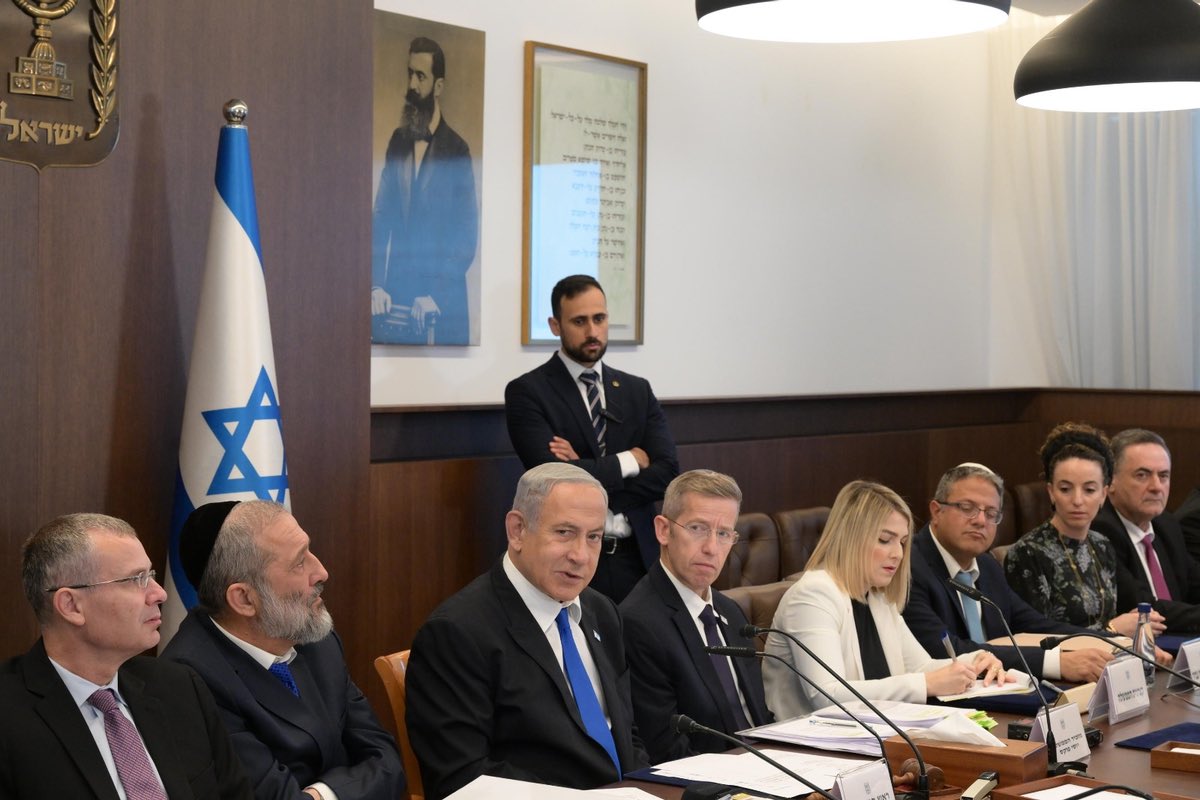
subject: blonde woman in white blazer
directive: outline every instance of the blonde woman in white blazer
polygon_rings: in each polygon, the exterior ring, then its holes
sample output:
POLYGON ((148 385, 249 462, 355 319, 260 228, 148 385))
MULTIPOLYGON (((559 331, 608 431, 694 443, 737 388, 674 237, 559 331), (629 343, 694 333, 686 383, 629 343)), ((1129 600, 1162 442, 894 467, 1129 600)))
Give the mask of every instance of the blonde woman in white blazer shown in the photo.
MULTIPOLYGON (((900 613, 908 595, 912 522, 910 509, 894 491, 877 483, 854 481, 840 490, 822 535, 800 580, 785 593, 775 614, 773 627, 791 632, 868 699, 925 702, 927 697, 963 692, 978 676, 991 683, 1004 673, 998 658, 984 650, 960 655, 957 660, 931 658, 909 630, 900 613), (856 620, 855 600, 859 601, 856 620)), ((767 703, 777 719, 796 717, 829 704, 827 700, 783 664, 770 657, 762 664, 767 703)), ((779 656, 843 703, 856 699, 818 664, 786 638, 772 632, 766 641, 766 652, 779 656)))

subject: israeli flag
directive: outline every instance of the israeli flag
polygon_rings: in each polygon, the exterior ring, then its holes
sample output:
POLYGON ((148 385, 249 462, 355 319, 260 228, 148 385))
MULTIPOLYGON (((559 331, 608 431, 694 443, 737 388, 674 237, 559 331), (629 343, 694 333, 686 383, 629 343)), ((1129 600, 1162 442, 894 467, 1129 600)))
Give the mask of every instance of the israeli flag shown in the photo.
POLYGON ((182 430, 165 587, 168 593, 161 628, 160 652, 174 634, 187 611, 197 603, 196 591, 183 573, 178 546, 181 527, 194 508, 211 501, 262 499, 279 502, 291 508, 285 455, 247 128, 235 122, 221 128, 215 178, 216 189, 189 374, 182 430))

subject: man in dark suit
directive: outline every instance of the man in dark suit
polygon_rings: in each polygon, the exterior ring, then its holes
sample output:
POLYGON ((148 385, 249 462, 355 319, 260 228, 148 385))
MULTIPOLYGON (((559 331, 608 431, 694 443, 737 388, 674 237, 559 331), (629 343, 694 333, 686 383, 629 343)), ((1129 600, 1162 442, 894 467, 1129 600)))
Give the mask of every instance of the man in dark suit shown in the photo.
POLYGON ((38 619, 42 638, 26 653, 0 666, 0 705, 5 719, 0 731, 0 797, 116 800, 120 786, 129 800, 253 798, 251 788, 239 764, 209 692, 193 672, 177 665, 137 655, 158 644, 162 602, 166 596, 133 529, 122 520, 98 514, 71 514, 46 524, 25 543, 21 556, 24 591, 38 619))
POLYGON ((392 736, 381 727, 364 696, 348 675, 341 644, 320 596, 329 575, 309 548, 309 538, 283 506, 263 501, 209 503, 190 514, 180 533, 180 557, 189 581, 197 588, 200 605, 191 610, 162 656, 189 666, 199 673, 211 690, 259 800, 395 800, 405 787, 402 765, 392 736))
POLYGON ((1200 567, 1186 550, 1178 521, 1165 511, 1170 489, 1171 457, 1164 440, 1158 434, 1142 429, 1128 429, 1113 437, 1114 471, 1107 502, 1091 525, 1111 541, 1117 553, 1117 573, 1118 607, 1128 609, 1140 602, 1150 602, 1165 619, 1168 633, 1191 633, 1200 631, 1200 567))
MULTIPOLYGON (((1017 650, 1010 645, 989 645, 988 640, 1006 637, 1005 620, 1014 633, 1065 634, 1084 632, 1081 628, 1051 620, 1024 601, 1009 587, 999 562, 988 554, 1002 514, 1003 481, 984 465, 968 463, 950 469, 942 476, 930 505, 930 522, 913 538, 912 580, 908 603, 903 611, 906 624, 932 657, 946 657, 942 636, 947 633, 957 654, 983 648, 995 654, 1007 669, 1025 670, 1017 650), (948 578, 971 584, 1001 608, 969 599, 947 585, 948 578)), ((1043 650, 1039 647, 1020 648, 1035 677, 1081 682, 1097 680, 1105 664, 1113 658, 1105 649, 1043 650)))
POLYGON ((466 275, 474 260, 478 234, 478 209, 469 147, 444 119, 439 101, 445 86, 445 57, 438 43, 424 37, 412 40, 409 51, 407 91, 401 127, 397 128, 389 141, 376 198, 373 220, 372 291, 372 340, 380 343, 427 344, 428 327, 436 314, 434 344, 470 344, 470 327, 466 275))
POLYGON ((561 348, 544 365, 510 382, 505 391, 505 412, 510 439, 525 468, 557 460, 573 463, 597 478, 608 492, 609 511, 602 552, 592 587, 620 602, 657 559, 659 550, 654 531, 655 504, 679 470, 675 446, 663 412, 647 381, 602 364, 608 341, 608 317, 605 294, 597 281, 590 276, 576 275, 561 279, 552 290, 550 328, 561 340, 561 348))
POLYGON ((699 753, 725 751, 731 746, 725 739, 698 733, 690 736, 676 732, 669 722, 673 714, 684 714, 707 726, 729 734, 774 720, 765 702, 760 666, 757 659, 709 655, 704 648, 710 644, 753 648, 753 641, 740 633, 747 621, 739 606, 712 587, 738 537, 735 526, 743 493, 731 477, 707 470, 693 470, 679 475, 666 489, 661 515, 653 520, 662 555, 620 605, 631 677, 636 722, 653 764, 699 753))
POLYGON ((620 619, 612 600, 586 587, 595 570, 604 529, 606 498, 601 484, 578 467, 556 462, 535 467, 522 476, 505 523, 509 548, 500 563, 437 608, 419 630, 413 644, 407 675, 407 724, 428 799, 440 800, 483 774, 577 788, 593 788, 619 780, 624 773, 647 766, 646 756, 635 730, 620 619))

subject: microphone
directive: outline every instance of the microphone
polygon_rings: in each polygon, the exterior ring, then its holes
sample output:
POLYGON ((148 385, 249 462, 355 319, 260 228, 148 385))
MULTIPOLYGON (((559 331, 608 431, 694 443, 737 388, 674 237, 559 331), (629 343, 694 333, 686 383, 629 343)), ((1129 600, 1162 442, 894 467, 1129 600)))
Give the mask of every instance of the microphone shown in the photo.
POLYGON ((1141 791, 1125 785, 1111 784, 1103 784, 1101 785, 1092 787, 1080 793, 1069 796, 1066 800, 1077 800, 1105 791, 1112 789, 1120 789, 1144 800, 1154 800, 1151 794, 1141 791))
MULTIPOLYGON (((1048 751, 1048 764, 1047 775, 1054 776, 1063 774, 1069 770, 1086 771, 1086 766, 1080 762, 1059 762, 1057 746, 1052 729, 1049 705, 1040 689, 1036 686, 1034 690, 1040 701, 1045 714, 1044 736, 1048 751)), ((947 586, 975 601, 988 604, 995 608, 1015 651, 1031 680, 1035 677, 1022 650, 1018 645, 1003 612, 997 604, 974 587, 957 582, 951 578, 947 578, 945 582, 947 586)))
POLYGON ((783 630, 774 628, 761 628, 749 623, 741 628, 742 637, 751 638, 766 633, 775 633, 788 639, 820 666, 886 724, 894 730, 911 747, 919 766, 916 788, 910 794, 929 800, 929 781, 928 770, 922 755, 908 734, 899 727, 856 689, 843 677, 831 668, 795 636, 783 630))
POLYGON ((757 748, 740 740, 734 736, 707 726, 702 725, 686 715, 674 714, 671 718, 672 727, 677 732, 683 734, 702 733, 720 738, 743 748, 795 780, 828 800, 837 800, 834 796, 827 792, 767 755, 757 748))
POLYGON ((1102 635, 1097 632, 1085 631, 1058 637, 1044 637, 1039 643, 1041 648, 1045 650, 1053 649, 1063 642, 1076 638, 1096 638, 1143 661, 1167 672, 1187 682, 1195 688, 1200 688, 1200 684, 1190 676, 1171 668, 1159 665, 1154 661, 1131 649, 1113 641, 1108 637, 1102 635))
POLYGON ((881 756, 887 760, 884 750, 882 737, 869 725, 850 711, 840 702, 782 657, 772 653, 760 652, 755 647, 715 646, 706 646, 705 651, 713 655, 746 658, 771 658, 781 663, 841 710, 873 736, 879 743, 881 756))

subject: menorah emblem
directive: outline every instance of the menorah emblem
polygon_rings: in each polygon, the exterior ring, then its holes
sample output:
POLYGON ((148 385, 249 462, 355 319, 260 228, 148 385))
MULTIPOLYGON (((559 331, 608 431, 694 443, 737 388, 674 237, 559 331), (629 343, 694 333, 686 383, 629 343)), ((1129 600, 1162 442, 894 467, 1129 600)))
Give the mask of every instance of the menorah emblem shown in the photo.
POLYGON ((62 18, 72 11, 78 0, 13 0, 14 4, 34 20, 33 34, 35 41, 28 57, 17 57, 17 71, 9 73, 9 91, 14 94, 31 95, 73 100, 73 82, 67 79, 67 64, 58 61, 53 45, 50 21, 62 18))

